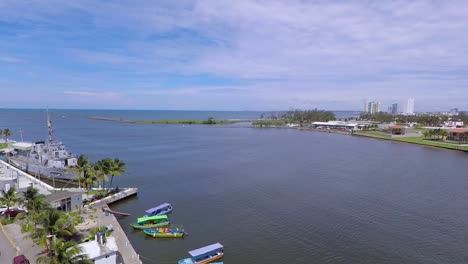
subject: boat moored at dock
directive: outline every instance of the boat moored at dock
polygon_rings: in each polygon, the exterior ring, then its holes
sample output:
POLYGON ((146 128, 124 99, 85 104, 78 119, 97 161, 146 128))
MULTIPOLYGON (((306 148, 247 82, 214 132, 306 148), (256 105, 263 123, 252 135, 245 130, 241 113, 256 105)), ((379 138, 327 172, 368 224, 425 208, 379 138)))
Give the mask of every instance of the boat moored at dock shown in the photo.
POLYGON ((224 251, 224 247, 219 243, 217 243, 202 248, 190 251, 189 252, 190 258, 183 259, 178 262, 180 264, 202 264, 211 263, 216 260, 223 258, 224 254, 223 249, 224 251))
POLYGON ((170 222, 167 216, 165 215, 158 215, 156 216, 147 216, 139 218, 138 218, 136 223, 130 224, 133 228, 138 229, 147 229, 161 227, 166 226, 170 224, 170 222))
POLYGON ((168 213, 172 212, 172 208, 171 204, 167 203, 164 203, 156 207, 146 210, 145 212, 147 216, 164 215, 168 214, 168 213))
POLYGON ((168 228, 160 228, 156 229, 146 229, 143 231, 146 235, 151 236, 157 238, 182 238, 185 234, 184 230, 179 228, 172 229, 168 228))

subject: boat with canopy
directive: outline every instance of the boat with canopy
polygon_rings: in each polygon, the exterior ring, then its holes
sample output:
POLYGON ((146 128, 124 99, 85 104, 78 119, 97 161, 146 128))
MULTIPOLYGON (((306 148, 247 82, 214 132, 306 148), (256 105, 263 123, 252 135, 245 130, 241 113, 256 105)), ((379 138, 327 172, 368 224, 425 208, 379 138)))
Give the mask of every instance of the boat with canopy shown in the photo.
POLYGON ((185 234, 184 229, 178 228, 159 228, 155 229, 146 229, 143 231, 146 235, 151 236, 157 238, 182 238, 185 234))
POLYGON ((205 247, 190 251, 189 252, 190 258, 183 259, 178 262, 180 264, 202 264, 211 263, 216 260, 223 258, 224 254, 223 250, 224 248, 220 243, 216 243, 205 247))
POLYGON ((146 210, 145 212, 147 216, 164 215, 168 214, 168 213, 172 212, 172 208, 171 204, 167 203, 164 203, 156 207, 146 210))
POLYGON ((137 229, 145 229, 161 227, 166 226, 170 224, 170 222, 167 216, 165 215, 157 215, 155 216, 147 216, 139 218, 138 218, 136 223, 129 224, 134 228, 137 229))

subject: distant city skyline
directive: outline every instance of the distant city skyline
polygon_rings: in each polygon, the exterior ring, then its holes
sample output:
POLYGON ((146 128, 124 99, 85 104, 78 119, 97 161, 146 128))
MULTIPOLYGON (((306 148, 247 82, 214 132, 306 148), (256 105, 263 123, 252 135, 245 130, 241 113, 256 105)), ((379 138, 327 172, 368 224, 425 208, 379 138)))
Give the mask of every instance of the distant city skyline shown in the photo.
POLYGON ((452 108, 468 111, 468 75, 466 71, 468 59, 468 35, 464 33, 468 27, 468 1, 270 1, 172 1, 166 0, 154 1, 142 0, 137 4, 127 1, 52 1, 7 1, 0 5, 0 107, 21 108, 128 109, 205 110, 276 110, 293 108, 361 111, 363 98, 376 99, 385 107, 397 102, 402 108, 409 95, 418 99, 414 111, 447 111, 452 108))

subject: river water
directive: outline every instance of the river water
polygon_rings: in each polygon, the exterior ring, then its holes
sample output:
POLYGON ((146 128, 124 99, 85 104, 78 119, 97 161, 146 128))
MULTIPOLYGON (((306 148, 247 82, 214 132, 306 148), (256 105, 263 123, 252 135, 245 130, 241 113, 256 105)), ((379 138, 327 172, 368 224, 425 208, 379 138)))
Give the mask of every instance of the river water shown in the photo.
MULTIPOLYGON (((128 164, 128 174, 114 178, 115 186, 139 187, 139 196, 114 206, 115 210, 132 213, 132 217, 121 217, 119 220, 136 250, 144 257, 144 263, 173 263, 188 255, 187 251, 217 242, 225 246, 225 264, 252 263, 258 264, 287 263, 466 263, 468 259, 468 156, 464 153, 343 135, 284 129, 255 129, 243 124, 225 126, 181 125, 136 125, 90 120, 85 117, 92 115, 141 119, 168 115, 157 111, 138 118, 143 112, 76 111, 54 110, 54 125, 57 136, 75 153, 84 153, 93 160, 109 157, 118 157, 128 164), (142 232, 133 230, 127 225, 147 209, 164 202, 171 202, 175 210, 171 216, 173 222, 183 226, 189 234, 186 238, 177 240, 158 240, 146 237, 142 232)), ((0 110, 0 128, 10 127, 18 140, 20 127, 25 140, 40 140, 46 136, 44 111, 32 110, 0 110)), ((180 112, 170 114, 176 118, 206 118, 207 112, 190 113, 180 112)), ((253 118, 254 113, 214 113, 221 118, 253 118)))

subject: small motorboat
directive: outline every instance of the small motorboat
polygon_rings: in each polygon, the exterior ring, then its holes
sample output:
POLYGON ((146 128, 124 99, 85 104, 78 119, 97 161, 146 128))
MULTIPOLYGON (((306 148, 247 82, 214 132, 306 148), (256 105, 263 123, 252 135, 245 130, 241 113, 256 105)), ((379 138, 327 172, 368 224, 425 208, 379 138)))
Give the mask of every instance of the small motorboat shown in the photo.
MULTIPOLYGON (((223 258, 224 254, 223 250, 224 248, 220 243, 216 243, 202 248, 190 251, 189 252, 190 258, 179 260, 178 264, 204 264, 211 263, 213 264, 213 261, 223 258)), ((219 262, 217 263, 221 263, 223 262, 219 262)))
POLYGON ((167 216, 165 215, 157 215, 155 216, 145 216, 137 219, 137 222, 129 225, 133 227, 133 228, 138 229, 145 229, 156 228, 166 226, 170 224, 170 222, 167 216))
POLYGON ((165 203, 153 208, 151 208, 145 211, 146 215, 147 216, 164 215, 168 214, 168 213, 172 212, 172 208, 171 204, 167 203, 165 203))
POLYGON ((184 230, 182 229, 177 228, 173 229, 167 228, 159 228, 157 229, 146 229, 143 231, 146 235, 151 236, 157 238, 182 238, 185 234, 184 230))

